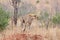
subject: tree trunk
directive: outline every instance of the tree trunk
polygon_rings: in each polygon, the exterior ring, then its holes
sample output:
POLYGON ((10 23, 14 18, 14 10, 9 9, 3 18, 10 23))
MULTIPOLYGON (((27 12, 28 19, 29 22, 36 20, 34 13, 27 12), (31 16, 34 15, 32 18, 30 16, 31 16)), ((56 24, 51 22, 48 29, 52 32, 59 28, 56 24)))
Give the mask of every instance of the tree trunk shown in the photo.
POLYGON ((15 2, 14 7, 14 18, 13 16, 14 20, 13 18, 14 21, 14 25, 17 25, 17 15, 18 11, 17 2, 15 2))

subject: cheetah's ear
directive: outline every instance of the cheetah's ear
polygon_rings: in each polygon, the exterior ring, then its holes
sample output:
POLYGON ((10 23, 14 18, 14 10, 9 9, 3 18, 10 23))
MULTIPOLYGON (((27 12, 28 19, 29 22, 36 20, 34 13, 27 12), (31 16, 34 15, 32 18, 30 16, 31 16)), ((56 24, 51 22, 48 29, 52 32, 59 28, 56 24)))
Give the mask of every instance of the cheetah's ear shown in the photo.
POLYGON ((29 14, 29 16, 34 16, 36 14, 29 14))
POLYGON ((36 15, 33 16, 38 19, 38 16, 36 15))
POLYGON ((35 14, 34 17, 37 17, 35 14))
POLYGON ((32 17, 32 15, 31 14, 27 15, 32 17))

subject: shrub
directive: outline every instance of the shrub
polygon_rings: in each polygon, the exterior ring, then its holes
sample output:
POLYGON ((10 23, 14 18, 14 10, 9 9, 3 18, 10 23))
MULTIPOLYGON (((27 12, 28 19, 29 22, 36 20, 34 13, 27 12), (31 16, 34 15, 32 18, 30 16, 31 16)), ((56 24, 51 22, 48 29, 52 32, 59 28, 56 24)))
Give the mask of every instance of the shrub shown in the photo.
POLYGON ((41 12, 39 18, 40 20, 44 21, 48 20, 49 16, 49 13, 47 12, 43 12, 45 13, 41 12))
POLYGON ((8 24, 8 20, 9 16, 8 13, 1 8, 0 9, 0 31, 4 29, 5 29, 5 28, 8 24))
POLYGON ((57 15, 53 17, 52 22, 55 24, 60 24, 60 15, 57 15))

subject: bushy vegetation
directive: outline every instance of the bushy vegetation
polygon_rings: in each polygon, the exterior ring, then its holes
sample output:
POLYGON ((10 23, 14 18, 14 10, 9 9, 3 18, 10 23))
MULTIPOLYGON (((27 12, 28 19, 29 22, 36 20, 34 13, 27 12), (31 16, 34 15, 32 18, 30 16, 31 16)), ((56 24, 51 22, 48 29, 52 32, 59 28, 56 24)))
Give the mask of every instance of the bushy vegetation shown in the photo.
POLYGON ((48 20, 49 16, 49 13, 47 12, 43 12, 45 13, 41 12, 39 18, 40 22, 41 20, 44 21, 48 20))
POLYGON ((60 24, 60 15, 55 15, 52 20, 53 23, 56 24, 60 24))
POLYGON ((0 9, 0 31, 5 29, 8 24, 8 20, 9 16, 8 13, 1 8, 0 9))

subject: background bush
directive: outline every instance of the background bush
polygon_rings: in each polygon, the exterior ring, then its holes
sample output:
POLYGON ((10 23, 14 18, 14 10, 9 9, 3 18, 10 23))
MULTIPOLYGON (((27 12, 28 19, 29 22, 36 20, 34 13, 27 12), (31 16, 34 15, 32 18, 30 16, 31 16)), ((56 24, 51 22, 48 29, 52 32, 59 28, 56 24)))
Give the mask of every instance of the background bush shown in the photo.
POLYGON ((55 15, 52 20, 53 23, 56 24, 60 24, 60 15, 55 15))
POLYGON ((8 22, 9 14, 0 7, 0 31, 5 29, 8 24, 8 22))

